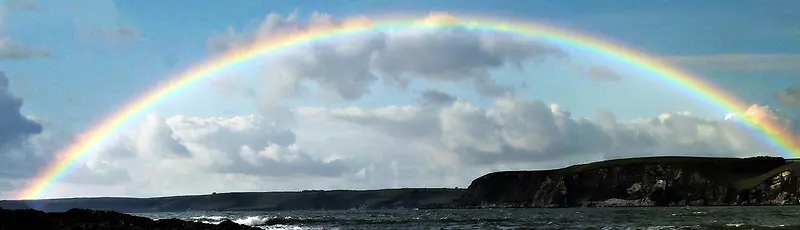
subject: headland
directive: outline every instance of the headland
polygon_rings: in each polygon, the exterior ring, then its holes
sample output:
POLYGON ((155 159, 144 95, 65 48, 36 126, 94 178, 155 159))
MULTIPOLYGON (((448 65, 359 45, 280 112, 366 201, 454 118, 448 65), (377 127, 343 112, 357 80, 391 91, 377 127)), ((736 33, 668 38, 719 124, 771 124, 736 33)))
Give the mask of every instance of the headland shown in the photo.
POLYGON ((50 216, 46 218, 64 218, 99 215, 103 218, 127 218, 141 224, 153 224, 121 213, 206 211, 274 211, 297 210, 349 210, 453 208, 532 208, 633 206, 637 207, 660 206, 786 205, 800 204, 800 161, 775 157, 729 158, 695 157, 645 157, 610 160, 576 165, 559 169, 528 171, 506 171, 489 173, 472 181, 468 188, 414 188, 367 190, 311 190, 292 192, 246 192, 148 198, 122 198, 116 197, 31 200, 10 200, 0 201, 0 219, 34 220, 36 216, 50 216), (34 209, 51 212, 67 212, 50 214, 26 209, 34 209), (112 212, 89 211, 85 209, 116 211, 112 212))

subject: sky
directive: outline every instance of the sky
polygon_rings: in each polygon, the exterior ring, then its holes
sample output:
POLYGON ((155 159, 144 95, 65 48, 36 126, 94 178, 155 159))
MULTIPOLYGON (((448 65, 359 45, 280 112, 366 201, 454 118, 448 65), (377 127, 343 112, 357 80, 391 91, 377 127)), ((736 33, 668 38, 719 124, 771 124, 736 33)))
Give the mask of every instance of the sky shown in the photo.
POLYGON ((755 114, 780 122, 794 133, 800 109, 800 37, 800 1, 761 1, 600 1, 390 1, 386 0, 308 1, 127 1, 93 0, 74 1, 8 0, 0 3, 0 199, 13 199, 64 148, 111 114, 168 79, 238 47, 317 25, 338 25, 348 18, 417 14, 421 20, 430 12, 505 18, 550 25, 590 35, 645 53, 705 79, 751 106, 749 111, 722 111, 646 73, 603 56, 541 38, 453 29, 376 31, 306 44, 238 64, 166 99, 109 136, 43 193, 41 197, 134 196, 138 197, 235 191, 264 191, 318 189, 368 189, 398 187, 466 187, 476 177, 496 170, 545 169, 614 158, 662 155, 727 156, 781 155, 734 120, 724 120, 726 113, 755 114))

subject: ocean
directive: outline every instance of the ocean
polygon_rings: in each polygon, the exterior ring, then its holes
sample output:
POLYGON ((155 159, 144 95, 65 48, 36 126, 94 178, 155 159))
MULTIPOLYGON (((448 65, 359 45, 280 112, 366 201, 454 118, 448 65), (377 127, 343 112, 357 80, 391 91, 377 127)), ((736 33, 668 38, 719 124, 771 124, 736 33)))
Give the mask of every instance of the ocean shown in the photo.
POLYGON ((380 210, 324 211, 247 212, 184 212, 162 213, 131 213, 155 219, 172 218, 210 223, 218 223, 226 219, 239 223, 258 227, 264 229, 447 229, 600 229, 604 230, 623 229, 800 229, 800 206, 781 206, 745 207, 665 207, 629 208, 576 208, 554 209, 484 209, 436 210, 380 210))

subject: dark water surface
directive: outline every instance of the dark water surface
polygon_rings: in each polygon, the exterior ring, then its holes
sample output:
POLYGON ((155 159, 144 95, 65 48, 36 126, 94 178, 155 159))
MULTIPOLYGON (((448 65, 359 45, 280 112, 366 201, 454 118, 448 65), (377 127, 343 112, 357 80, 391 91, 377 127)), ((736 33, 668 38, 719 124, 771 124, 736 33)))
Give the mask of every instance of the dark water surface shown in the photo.
POLYGON ((138 213, 133 215, 145 216, 156 219, 167 218, 175 218, 212 223, 218 223, 225 219, 265 229, 602 229, 606 230, 619 229, 788 229, 800 229, 800 206, 770 207, 697 207, 645 208, 580 208, 558 209, 486 209, 464 210, 396 210, 374 211, 298 211, 276 212, 190 212, 168 213, 138 213))

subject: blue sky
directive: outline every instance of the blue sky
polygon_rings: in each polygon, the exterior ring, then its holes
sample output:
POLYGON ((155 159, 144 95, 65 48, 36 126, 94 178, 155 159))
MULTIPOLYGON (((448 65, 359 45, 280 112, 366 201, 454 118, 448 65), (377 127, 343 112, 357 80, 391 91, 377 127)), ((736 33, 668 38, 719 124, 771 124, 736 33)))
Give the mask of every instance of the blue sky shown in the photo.
MULTIPOLYGON (((68 4, 57 1, 36 1, 36 10, 10 9, 5 17, 2 34, 31 47, 43 47, 50 51, 52 57, 13 61, 3 61, 0 67, 12 80, 12 90, 25 99, 24 113, 52 119, 68 119, 73 128, 80 129, 102 117, 157 83, 204 59, 212 57, 205 47, 209 37, 224 32, 229 26, 241 30, 251 30, 271 12, 286 14, 296 10, 303 16, 315 10, 341 18, 357 15, 379 15, 383 13, 443 11, 483 15, 499 15, 525 20, 542 21, 601 36, 658 56, 689 56, 723 54, 788 54, 800 52, 800 17, 790 11, 800 6, 794 1, 618 1, 612 2, 560 1, 508 1, 500 3, 484 1, 422 1, 407 5, 394 1, 345 1, 334 4, 329 1, 269 1, 205 2, 177 1, 83 1, 68 4), (131 42, 108 41, 92 36, 81 36, 82 32, 94 28, 130 28, 138 31, 138 40, 131 42)), ((662 98, 634 100, 626 95, 653 92, 649 87, 635 89, 637 81, 599 84, 564 78, 548 78, 532 83, 540 87, 525 92, 549 102, 559 103, 578 114, 590 116, 599 104, 623 116, 646 116, 664 110, 695 110, 704 106, 662 98)), ((685 67, 689 70, 698 73, 750 102, 778 106, 773 99, 776 92, 799 82, 797 70, 759 71, 730 71, 722 69, 685 67)), ((189 88, 186 94, 173 99, 171 103, 185 105, 166 109, 164 113, 212 114, 245 113, 251 105, 245 98, 229 99, 220 107, 191 102, 191 95, 208 95, 189 88)), ((364 103, 384 103, 379 97, 368 99, 364 103)), ((576 75, 565 71, 554 70, 560 76, 576 75)), ((627 71, 625 66, 613 66, 621 71, 627 71)), ((406 98, 397 102, 411 101, 410 96, 406 98)), ((507 74, 512 71, 497 70, 507 74)))

